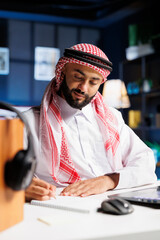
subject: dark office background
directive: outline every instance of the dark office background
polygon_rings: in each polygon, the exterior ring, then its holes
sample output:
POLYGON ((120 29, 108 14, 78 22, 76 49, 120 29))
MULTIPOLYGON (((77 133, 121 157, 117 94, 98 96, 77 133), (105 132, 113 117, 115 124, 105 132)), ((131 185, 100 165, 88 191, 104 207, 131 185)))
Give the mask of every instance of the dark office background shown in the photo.
POLYGON ((44 91, 48 82, 44 81, 34 81, 34 50, 36 46, 52 47, 59 48, 62 56, 65 48, 81 42, 91 43, 100 47, 107 55, 113 63, 113 73, 109 76, 110 79, 119 77, 119 63, 125 59, 125 50, 128 46, 128 25, 134 23, 148 23, 152 25, 154 31, 159 31, 155 27, 159 22, 156 1, 126 1, 122 0, 116 1, 47 1, 41 4, 35 1, 31 4, 23 2, 23 4, 18 1, 13 1, 10 3, 0 3, 0 47, 8 47, 10 52, 10 69, 8 75, 0 75, 0 99, 16 105, 36 105, 40 103, 44 91))
MULTIPOLYGON (((128 111, 134 109, 139 109, 142 114, 142 118, 141 125, 133 129, 142 140, 151 143, 150 147, 155 150, 160 164, 160 127, 155 126, 155 118, 158 110, 160 115, 160 50, 160 32, 159 9, 158 1, 154 0, 77 0, 59 0, 51 1, 48 0, 44 1, 32 1, 32 4, 24 1, 6 1, 0 4, 0 47, 9 47, 9 75, 0 75, 0 100, 19 106, 28 106, 39 105, 46 87, 49 81, 36 81, 34 78, 34 54, 36 46, 59 48, 61 57, 63 55, 64 49, 78 43, 90 43, 96 45, 102 49, 113 63, 113 70, 108 79, 122 79, 126 84, 131 81, 136 81, 140 78, 151 78, 153 85, 150 93, 141 93, 136 96, 130 96, 131 106, 129 109, 123 109, 122 114, 127 124, 128 122, 128 111), (129 26, 135 24, 139 27, 138 40, 137 44, 152 43, 154 38, 158 36, 155 47, 156 50, 154 55, 144 57, 134 61, 129 65, 126 64, 126 50, 129 46, 129 26)), ((160 167, 157 167, 157 171, 160 171, 160 167)), ((102 93, 103 84, 100 89, 102 93)), ((160 173, 156 173, 160 176, 160 173)))

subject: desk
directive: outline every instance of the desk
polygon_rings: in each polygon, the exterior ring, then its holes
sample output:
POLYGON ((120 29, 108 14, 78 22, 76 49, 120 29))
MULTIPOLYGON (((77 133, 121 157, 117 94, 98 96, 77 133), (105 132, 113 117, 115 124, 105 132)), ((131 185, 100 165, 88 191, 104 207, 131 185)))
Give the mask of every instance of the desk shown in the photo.
MULTIPOLYGON (((30 240, 34 239, 43 240, 86 240, 95 239, 103 240, 101 239, 112 240, 149 240, 151 239, 156 240, 160 240, 160 209, 155 209, 134 205, 133 206, 135 210, 132 214, 116 216, 107 214, 97 213, 92 213, 88 214, 72 212, 44 207, 35 206, 28 203, 24 204, 24 220, 16 225, 0 233, 0 240, 9 240, 13 239, 18 240, 30 240), (50 216, 55 218, 55 223, 50 226, 38 220, 38 218, 45 216, 50 216)), ((96 198, 101 201, 105 199, 109 195, 113 194, 113 190, 106 193, 93 196, 91 198, 96 198)), ((122 192, 121 191, 115 190, 114 193, 122 192)))

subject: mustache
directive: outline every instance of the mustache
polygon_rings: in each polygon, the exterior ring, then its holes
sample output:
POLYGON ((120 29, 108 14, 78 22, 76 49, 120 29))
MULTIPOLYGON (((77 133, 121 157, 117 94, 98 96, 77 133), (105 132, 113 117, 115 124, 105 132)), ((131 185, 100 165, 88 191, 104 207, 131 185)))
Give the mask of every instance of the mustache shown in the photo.
POLYGON ((73 88, 72 91, 76 92, 84 96, 88 97, 88 94, 86 94, 79 89, 73 88))

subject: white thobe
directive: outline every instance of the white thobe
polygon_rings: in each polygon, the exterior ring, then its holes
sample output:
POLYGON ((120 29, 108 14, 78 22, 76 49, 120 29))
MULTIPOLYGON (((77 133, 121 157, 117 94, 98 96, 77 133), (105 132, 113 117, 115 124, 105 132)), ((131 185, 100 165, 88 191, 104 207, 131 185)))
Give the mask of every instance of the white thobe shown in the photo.
MULTIPOLYGON (((106 174, 112 173, 113 169, 111 165, 112 159, 107 159, 107 156, 101 132, 97 123, 94 110, 90 104, 80 110, 73 108, 63 99, 59 96, 59 100, 64 129, 67 139, 70 154, 75 168, 81 179, 85 179, 97 177, 106 174)), ((134 132, 125 124, 119 111, 110 107, 118 122, 118 130, 120 137, 120 146, 122 157, 122 168, 116 170, 116 172, 120 174, 119 182, 116 188, 118 189, 123 188, 128 188, 156 182, 155 167, 155 162, 152 150, 146 146, 134 132)), ((66 184, 57 184, 51 177, 52 173, 51 164, 48 164, 49 160, 42 159, 40 151, 39 138, 39 122, 40 112, 38 108, 33 108, 24 113, 24 114, 27 119, 32 132, 34 147, 36 153, 36 157, 38 162, 37 166, 36 173, 40 178, 50 183, 60 187, 66 186, 66 184)), ((57 148, 60 149, 60 144, 57 148)))

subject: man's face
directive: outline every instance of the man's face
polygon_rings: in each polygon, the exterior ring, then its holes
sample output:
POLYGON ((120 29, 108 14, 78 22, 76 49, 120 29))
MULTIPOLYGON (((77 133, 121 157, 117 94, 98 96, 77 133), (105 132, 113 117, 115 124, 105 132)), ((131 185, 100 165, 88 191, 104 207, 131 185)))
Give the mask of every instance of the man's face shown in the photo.
POLYGON ((63 72, 65 76, 60 88, 61 96, 67 101, 69 105, 75 108, 80 109, 87 105, 90 102, 97 92, 103 80, 103 78, 101 74, 94 70, 88 67, 73 63, 68 63, 70 64, 66 64, 63 70, 63 72))

